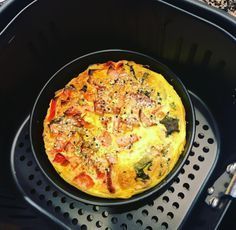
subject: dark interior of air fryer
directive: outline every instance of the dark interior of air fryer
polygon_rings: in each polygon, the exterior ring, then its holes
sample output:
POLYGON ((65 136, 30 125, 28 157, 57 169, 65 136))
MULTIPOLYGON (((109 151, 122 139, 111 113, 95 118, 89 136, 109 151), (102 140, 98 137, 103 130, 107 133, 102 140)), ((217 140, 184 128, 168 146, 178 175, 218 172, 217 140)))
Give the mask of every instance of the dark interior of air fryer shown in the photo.
MULTIPOLYGON (((236 152, 235 138, 236 122, 235 116, 236 90, 235 66, 236 54, 235 41, 224 31, 204 21, 158 1, 72 1, 66 2, 50 1, 39 1, 32 5, 12 23, 2 36, 0 50, 1 75, 4 80, 0 87, 7 100, 2 101, 4 110, 9 112, 3 123, 4 135, 3 140, 5 153, 10 151, 13 136, 20 126, 12 151, 11 166, 6 164, 2 168, 12 167, 17 184, 30 204, 42 211, 52 220, 62 227, 88 229, 100 228, 105 229, 174 229, 188 223, 193 215, 200 215, 202 198, 206 196, 207 183, 212 183, 233 159, 232 152, 236 152), (122 49, 140 52, 157 59, 169 67, 182 81, 190 93, 195 108, 196 118, 196 137, 189 157, 177 178, 164 193, 133 206, 125 207, 114 207, 110 208, 85 204, 74 200, 54 188, 41 173, 33 158, 28 138, 28 118, 35 100, 39 92, 48 79, 62 66, 68 62, 84 54, 105 49, 122 49)), ((196 220, 190 225, 206 227, 207 223, 196 220)), ((9 155, 4 155, 2 162, 7 162, 9 155)))

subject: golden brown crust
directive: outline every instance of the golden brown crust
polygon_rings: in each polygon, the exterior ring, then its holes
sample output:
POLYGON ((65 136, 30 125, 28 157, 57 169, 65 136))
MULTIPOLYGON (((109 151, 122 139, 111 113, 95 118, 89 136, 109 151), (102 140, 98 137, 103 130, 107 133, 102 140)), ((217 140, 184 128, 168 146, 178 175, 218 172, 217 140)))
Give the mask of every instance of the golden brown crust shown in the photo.
POLYGON ((185 111, 181 100, 171 85, 159 74, 131 61, 110 62, 93 65, 73 79, 62 89, 57 91, 49 106, 44 122, 44 140, 46 152, 50 161, 61 177, 70 184, 87 193, 96 196, 108 198, 127 198, 144 191, 156 185, 165 178, 175 165, 184 147, 186 135, 185 111))

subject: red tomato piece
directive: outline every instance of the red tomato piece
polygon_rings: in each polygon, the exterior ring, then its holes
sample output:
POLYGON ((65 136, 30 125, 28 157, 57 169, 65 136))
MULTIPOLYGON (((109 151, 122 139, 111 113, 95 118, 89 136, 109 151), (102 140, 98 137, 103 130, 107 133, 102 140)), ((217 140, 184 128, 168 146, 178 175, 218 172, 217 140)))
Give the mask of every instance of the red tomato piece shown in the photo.
POLYGON ((50 105, 50 112, 48 118, 49 123, 55 116, 56 112, 56 100, 54 99, 52 99, 50 105))
POLYGON ((72 93, 71 89, 65 88, 62 93, 60 97, 60 98, 62 101, 66 101, 69 100, 70 96, 71 98, 71 93, 72 93))
POLYGON ((97 177, 99 179, 103 179, 105 177, 105 173, 102 172, 98 169, 96 169, 97 177))
POLYGON ((80 186, 84 188, 88 189, 94 186, 94 182, 92 178, 84 172, 80 173, 78 176, 77 175, 74 179, 75 182, 80 186))
POLYGON ((60 153, 57 153, 54 158, 53 162, 54 162, 58 163, 64 166, 66 166, 69 162, 66 158, 65 156, 60 153))

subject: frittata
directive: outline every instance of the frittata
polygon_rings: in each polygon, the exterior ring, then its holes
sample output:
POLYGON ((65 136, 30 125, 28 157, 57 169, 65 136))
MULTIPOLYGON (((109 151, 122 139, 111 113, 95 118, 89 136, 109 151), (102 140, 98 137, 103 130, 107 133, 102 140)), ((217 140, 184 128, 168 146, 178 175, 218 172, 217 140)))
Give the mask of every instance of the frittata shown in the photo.
POLYGON ((68 183, 82 191, 91 195, 106 198, 121 198, 125 199, 149 189, 160 183, 175 166, 184 148, 186 140, 186 131, 185 110, 180 98, 174 89, 165 79, 162 75, 151 70, 146 66, 130 61, 123 60, 116 62, 109 61, 101 64, 93 64, 68 83, 64 88, 57 91, 51 101, 44 122, 44 130, 43 134, 46 153, 50 162, 62 178, 68 183))

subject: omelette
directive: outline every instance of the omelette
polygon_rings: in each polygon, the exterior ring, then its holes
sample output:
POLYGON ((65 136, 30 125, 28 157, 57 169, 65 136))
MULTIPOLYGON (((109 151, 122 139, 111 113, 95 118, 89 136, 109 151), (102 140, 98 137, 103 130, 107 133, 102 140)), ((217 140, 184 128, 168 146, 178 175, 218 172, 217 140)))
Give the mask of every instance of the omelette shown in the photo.
POLYGON ((162 75, 151 70, 146 66, 130 61, 123 60, 116 62, 111 61, 101 64, 93 64, 73 79, 62 89, 55 92, 55 96, 51 100, 44 121, 44 128, 43 135, 46 153, 49 160, 57 172, 67 183, 88 194, 99 197, 108 198, 118 198, 127 199, 134 195, 145 191, 159 184, 174 167, 184 149, 186 138, 186 129, 185 110, 180 98, 174 89, 165 79, 162 75))

